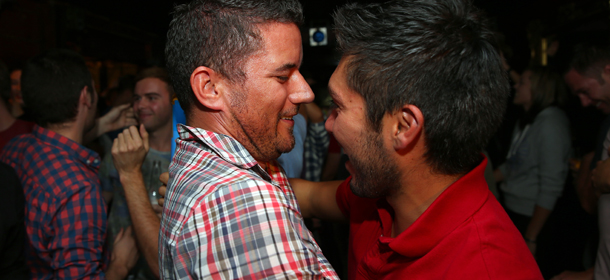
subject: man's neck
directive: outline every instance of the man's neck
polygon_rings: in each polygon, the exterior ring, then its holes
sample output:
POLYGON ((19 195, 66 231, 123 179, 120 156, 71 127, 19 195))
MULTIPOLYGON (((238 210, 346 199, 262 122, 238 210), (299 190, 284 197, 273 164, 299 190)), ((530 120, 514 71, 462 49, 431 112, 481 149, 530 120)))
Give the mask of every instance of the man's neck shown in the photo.
POLYGON ((423 162, 419 167, 403 173, 402 184, 399 190, 386 198, 389 204, 393 207, 394 215, 392 230, 392 236, 395 237, 404 231, 420 217, 445 189, 459 179, 463 175, 445 175, 433 173, 430 167, 423 162))
POLYGON ((231 137, 235 140, 235 136, 226 128, 231 126, 228 121, 229 117, 222 112, 213 111, 206 109, 208 111, 202 112, 193 112, 191 118, 187 117, 187 125, 199 128, 216 133, 226 135, 231 137))
POLYGON ((84 135, 83 129, 75 122, 68 122, 70 123, 54 124, 49 125, 45 128, 52 131, 80 144, 83 144, 83 133, 84 135))
POLYGON ((149 131, 149 144, 152 149, 162 152, 167 152, 171 151, 171 143, 173 134, 172 127, 172 122, 169 123, 154 131, 149 131))
POLYGON ((206 110, 208 111, 193 113, 192 117, 187 117, 187 125, 199 128, 219 134, 222 134, 230 137, 239 142, 247 149, 250 154, 258 163, 263 169, 266 169, 268 164, 272 159, 264 159, 258 158, 256 154, 250 149, 248 149, 247 143, 240 142, 238 137, 228 129, 237 125, 231 122, 236 120, 232 117, 227 116, 226 112, 206 110))

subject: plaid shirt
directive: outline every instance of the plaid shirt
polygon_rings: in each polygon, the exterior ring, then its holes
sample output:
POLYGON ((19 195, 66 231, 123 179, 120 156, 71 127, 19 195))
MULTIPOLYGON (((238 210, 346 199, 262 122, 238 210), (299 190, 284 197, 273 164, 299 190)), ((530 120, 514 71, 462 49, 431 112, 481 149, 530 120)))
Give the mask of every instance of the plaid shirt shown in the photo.
POLYGON ((14 168, 24 189, 26 201, 25 217, 27 234, 29 239, 26 249, 26 261, 31 271, 31 279, 96 279, 105 278, 102 271, 104 260, 102 250, 106 233, 106 208, 101 193, 97 172, 100 162, 99 156, 94 152, 73 141, 50 130, 35 125, 32 133, 20 135, 9 142, 0 156, 0 160, 14 168))
POLYGON ((308 123, 307 135, 304 144, 304 174, 303 178, 310 181, 320 181, 323 167, 329 145, 329 135, 325 128, 325 121, 317 123, 308 123))
POLYGON ((279 165, 274 160, 265 171, 239 142, 227 136, 196 128, 181 125, 177 150, 169 170, 170 174, 159 240, 161 274, 164 279, 328 279, 339 279, 304 224, 294 193, 279 165))

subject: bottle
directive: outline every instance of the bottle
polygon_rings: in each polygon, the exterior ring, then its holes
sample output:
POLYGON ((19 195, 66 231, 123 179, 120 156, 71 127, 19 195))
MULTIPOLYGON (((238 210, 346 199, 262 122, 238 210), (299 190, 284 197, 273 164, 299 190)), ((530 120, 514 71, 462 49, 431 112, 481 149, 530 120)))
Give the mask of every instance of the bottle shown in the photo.
POLYGON ((159 181, 159 177, 161 173, 160 162, 158 161, 153 161, 153 166, 150 174, 149 187, 149 197, 152 205, 158 205, 158 200, 160 197, 159 192, 158 192, 161 182, 159 181))

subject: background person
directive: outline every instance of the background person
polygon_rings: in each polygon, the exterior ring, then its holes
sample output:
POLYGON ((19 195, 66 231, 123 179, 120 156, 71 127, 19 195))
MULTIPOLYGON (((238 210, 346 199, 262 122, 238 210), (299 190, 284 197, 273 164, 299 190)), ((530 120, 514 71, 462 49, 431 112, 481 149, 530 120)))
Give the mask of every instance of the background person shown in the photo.
POLYGON ((495 171, 496 181, 504 181, 501 187, 504 199, 504 206, 511 219, 522 234, 531 252, 535 255, 537 238, 562 192, 569 170, 568 165, 571 149, 571 142, 568 119, 565 113, 556 106, 561 106, 566 98, 565 86, 559 74, 545 68, 530 68, 523 73, 519 82, 515 86, 516 92, 513 102, 523 108, 525 112, 516 125, 506 162, 495 171))
POLYGON ((26 262, 31 271, 31 279, 46 279, 50 276, 60 279, 102 278, 123 279, 137 260, 137 250, 130 229, 118 235, 114 245, 121 250, 114 250, 108 263, 103 253, 106 231, 106 208, 102 198, 97 172, 100 162, 99 155, 82 145, 86 132, 94 130, 97 95, 89 72, 82 57, 74 52, 65 50, 50 50, 31 59, 24 68, 22 79, 23 96, 31 111, 36 124, 32 132, 15 137, 6 146, 0 157, 0 161, 11 166, 15 171, 23 188, 26 201, 25 222, 28 238, 26 253, 26 262))

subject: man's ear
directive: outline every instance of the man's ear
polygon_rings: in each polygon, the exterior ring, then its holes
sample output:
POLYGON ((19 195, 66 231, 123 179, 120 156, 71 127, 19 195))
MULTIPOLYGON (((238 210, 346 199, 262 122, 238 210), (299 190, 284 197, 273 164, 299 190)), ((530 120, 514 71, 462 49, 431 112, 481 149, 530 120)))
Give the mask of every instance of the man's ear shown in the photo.
POLYGON ((393 145, 395 150, 402 150, 410 146, 413 146, 419 137, 423 129, 424 119, 423 115, 420 109, 414 105, 407 104, 403 106, 398 112, 393 115, 396 121, 393 127, 393 145))
POLYGON ((83 104, 85 106, 89 108, 91 108, 93 104, 93 97, 91 93, 89 92, 88 87, 89 86, 84 86, 80 93, 79 100, 79 104, 83 104))
POLYGON ((199 103, 209 109, 219 111, 224 108, 224 98, 222 98, 223 90, 223 77, 212 69, 204 66, 199 66, 192 72, 190 80, 191 86, 195 96, 199 103))

